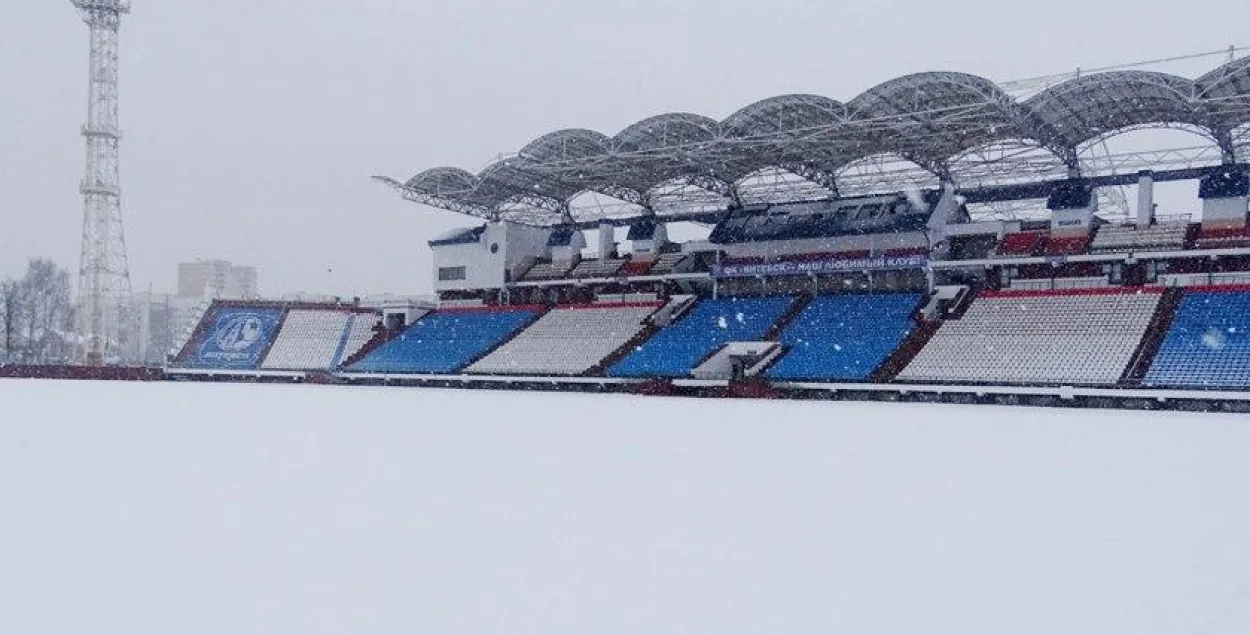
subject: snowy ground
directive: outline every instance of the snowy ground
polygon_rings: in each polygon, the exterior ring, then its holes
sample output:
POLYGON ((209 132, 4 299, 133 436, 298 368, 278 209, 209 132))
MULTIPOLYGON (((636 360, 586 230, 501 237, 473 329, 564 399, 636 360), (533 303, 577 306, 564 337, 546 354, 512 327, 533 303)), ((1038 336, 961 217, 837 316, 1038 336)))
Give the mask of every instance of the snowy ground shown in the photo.
POLYGON ((652 634, 948 633, 997 635, 1238 634, 1250 633, 1250 417, 916 405, 670 400, 604 396, 336 387, 94 383, 0 380, 0 633, 93 635, 652 634))

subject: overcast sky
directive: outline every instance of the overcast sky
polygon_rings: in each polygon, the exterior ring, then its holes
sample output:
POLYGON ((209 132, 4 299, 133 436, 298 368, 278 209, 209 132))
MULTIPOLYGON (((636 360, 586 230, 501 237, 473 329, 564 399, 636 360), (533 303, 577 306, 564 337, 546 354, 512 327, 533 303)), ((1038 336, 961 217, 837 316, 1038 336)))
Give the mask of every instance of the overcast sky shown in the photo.
MULTIPOLYGON (((135 289, 172 290, 177 261, 219 257, 259 266, 264 293, 296 291, 359 293, 429 291, 427 238, 467 220, 405 202, 368 178, 375 173, 402 178, 439 164, 481 169, 494 158, 556 128, 585 127, 611 134, 646 116, 677 109, 722 117, 755 100, 784 92, 813 92, 844 100, 891 77, 925 70, 960 70, 1006 80, 1236 45, 1250 18, 1250 4, 1233 0, 1210 0, 1189 11, 1174 3, 1058 1, 1035 3, 948 0, 942 3, 641 0, 625 3, 554 0, 426 2, 367 0, 338 3, 276 0, 138 1, 122 32, 122 171, 126 228, 135 289)), ((11 9, 0 23, 0 163, 0 274, 18 274, 29 256, 46 256, 77 269, 82 211, 77 186, 83 172, 83 142, 78 133, 85 116, 87 32, 67 0, 0 0, 11 9)))

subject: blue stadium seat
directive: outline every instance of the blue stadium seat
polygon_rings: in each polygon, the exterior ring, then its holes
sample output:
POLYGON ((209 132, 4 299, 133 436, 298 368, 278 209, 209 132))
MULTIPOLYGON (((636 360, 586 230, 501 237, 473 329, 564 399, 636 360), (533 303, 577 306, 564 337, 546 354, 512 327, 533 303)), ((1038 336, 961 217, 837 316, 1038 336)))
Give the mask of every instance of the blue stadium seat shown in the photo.
POLYGON ((608 370, 608 375, 615 377, 686 377, 701 360, 716 349, 731 341, 756 341, 762 338, 769 329, 794 301, 790 296, 777 297, 727 298, 702 300, 676 322, 665 327, 608 370))
POLYGON ((912 327, 911 313, 917 308, 921 296, 917 294, 890 293, 886 294, 859 294, 819 296, 812 301, 781 334, 780 340, 788 351, 766 373, 768 378, 786 380, 859 381, 868 379, 870 375, 901 343, 912 327))
POLYGON ((1145 385, 1159 387, 1232 388, 1250 388, 1250 291, 1185 291, 1171 325, 1154 360, 1143 381, 1145 385))
POLYGON ((387 342, 347 369, 348 372, 445 374, 457 371, 487 352, 529 322, 538 312, 533 309, 508 308, 495 310, 442 310, 429 313, 406 329, 403 333, 387 342))

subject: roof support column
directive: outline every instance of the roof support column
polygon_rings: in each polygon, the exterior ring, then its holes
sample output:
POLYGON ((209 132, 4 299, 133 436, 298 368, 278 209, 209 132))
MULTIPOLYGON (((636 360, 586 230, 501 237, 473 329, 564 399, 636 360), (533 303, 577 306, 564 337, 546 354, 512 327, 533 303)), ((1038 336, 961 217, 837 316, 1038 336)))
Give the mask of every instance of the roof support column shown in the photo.
POLYGON ((1153 173, 1149 171, 1143 171, 1139 173, 1138 186, 1138 198, 1135 220, 1137 228, 1146 228, 1152 224, 1155 214, 1154 191, 1154 180, 1153 173))
POLYGON ((598 235, 598 246, 599 258, 604 259, 614 257, 616 250, 615 231, 615 227, 612 223, 602 219, 599 224, 598 235))

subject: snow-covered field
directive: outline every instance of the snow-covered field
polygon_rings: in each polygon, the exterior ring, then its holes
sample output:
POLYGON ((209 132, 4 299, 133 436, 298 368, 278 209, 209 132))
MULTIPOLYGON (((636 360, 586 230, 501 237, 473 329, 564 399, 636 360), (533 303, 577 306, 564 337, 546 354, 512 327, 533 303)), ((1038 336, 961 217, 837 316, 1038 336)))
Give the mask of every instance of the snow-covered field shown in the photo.
POLYGON ((337 387, 47 382, 0 380, 0 634, 130 635, 613 634, 934 633, 1002 635, 1237 634, 1250 633, 1250 417, 911 405, 674 400, 603 396, 337 387))

